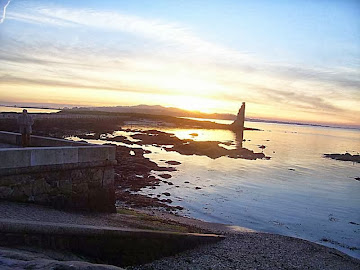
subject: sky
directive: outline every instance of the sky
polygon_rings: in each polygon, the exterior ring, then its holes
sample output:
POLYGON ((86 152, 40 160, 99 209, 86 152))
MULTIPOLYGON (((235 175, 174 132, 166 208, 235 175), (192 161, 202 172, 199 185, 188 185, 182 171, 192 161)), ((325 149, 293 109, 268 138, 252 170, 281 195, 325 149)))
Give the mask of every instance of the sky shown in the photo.
POLYGON ((244 100, 247 104, 247 116, 256 118, 360 126, 360 1, 340 0, 296 1, 197 0, 131 1, 120 0, 106 1, 79 0, 45 1, 20 0, 0 0, 0 103, 60 106, 108 106, 145 104, 166 106, 206 112, 236 113, 244 100))

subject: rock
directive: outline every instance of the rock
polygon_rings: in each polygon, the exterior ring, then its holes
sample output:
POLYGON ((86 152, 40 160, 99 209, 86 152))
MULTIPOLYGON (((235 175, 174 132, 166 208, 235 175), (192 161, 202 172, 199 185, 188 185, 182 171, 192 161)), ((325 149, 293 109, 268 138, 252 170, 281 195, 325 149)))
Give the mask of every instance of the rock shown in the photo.
POLYGON ((185 181, 184 183, 191 183, 189 181, 185 181))
POLYGON ((287 170, 294 171, 296 170, 292 168, 290 168, 287 170))
POLYGON ((352 155, 348 153, 344 153, 346 154, 324 154, 324 157, 333 159, 338 160, 344 161, 348 161, 360 163, 360 155, 352 155))
POLYGON ((181 163, 181 162, 170 160, 172 161, 166 161, 165 163, 169 164, 170 165, 180 165, 181 163))
POLYGON ((171 194, 168 192, 163 192, 165 193, 161 193, 166 196, 170 196, 171 194))
POLYGON ((358 181, 360 181, 360 177, 355 177, 354 179, 358 181))
POLYGON ((350 221, 352 222, 349 222, 349 224, 356 225, 360 225, 359 223, 354 222, 350 221))
POLYGON ((197 190, 201 189, 201 187, 198 187, 198 186, 194 188, 197 190))
POLYGON ((170 174, 160 174, 159 177, 166 179, 168 179, 172 177, 170 174))

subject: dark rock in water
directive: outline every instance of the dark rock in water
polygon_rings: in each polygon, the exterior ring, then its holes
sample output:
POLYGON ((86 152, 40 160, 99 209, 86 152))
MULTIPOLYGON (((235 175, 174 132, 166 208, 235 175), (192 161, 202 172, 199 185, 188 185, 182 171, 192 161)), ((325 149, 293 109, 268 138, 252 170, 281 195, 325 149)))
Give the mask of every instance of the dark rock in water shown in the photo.
POLYGON ((173 183, 171 182, 167 182, 168 185, 173 185, 173 183))
POLYGON ((198 187, 198 186, 194 188, 197 190, 201 189, 201 187, 198 187))
POLYGON ((171 194, 168 192, 163 192, 165 193, 161 193, 166 196, 170 196, 171 194))
POLYGON ((338 160, 344 161, 348 161, 360 163, 360 155, 352 155, 348 153, 344 153, 346 154, 324 154, 324 157, 333 159, 338 160))
POLYGON ((118 136, 111 138, 103 138, 103 140, 110 141, 121 142, 129 145, 133 145, 135 143, 133 142, 129 140, 128 140, 126 136, 118 135, 120 136, 118 136))
POLYGON ((172 177, 170 174, 160 174, 159 177, 166 179, 168 179, 172 177))
POLYGON ((265 149, 267 147, 264 145, 260 145, 259 148, 261 149, 265 149))
POLYGON ((164 162, 170 165, 179 165, 182 163, 177 161, 172 160, 170 161, 169 161, 164 162))
POLYGON ((78 135, 79 138, 84 139, 96 139, 96 140, 100 139, 100 135, 102 134, 98 133, 95 133, 93 134, 84 134, 78 135))
POLYGON ((218 145, 223 142, 217 141, 196 141, 189 139, 182 140, 178 138, 173 134, 160 131, 153 130, 149 130, 136 134, 130 136, 135 139, 141 140, 141 142, 136 142, 136 144, 161 146, 164 145, 172 145, 173 147, 169 148, 167 147, 163 150, 177 152, 183 155, 193 155, 206 156, 210 158, 215 159, 220 157, 227 156, 231 158, 241 158, 254 160, 257 159, 265 158, 265 155, 262 153, 255 153, 252 151, 244 148, 236 149, 226 149, 218 145))
POLYGON ((360 177, 355 177, 354 179, 358 181, 360 181, 360 177))
POLYGON ((227 146, 231 146, 233 143, 233 141, 225 141, 227 142, 223 142, 221 143, 227 146))
POLYGON ((296 170, 292 168, 290 168, 287 170, 294 171, 296 170))
POLYGON ((350 221, 352 222, 349 222, 349 224, 356 225, 360 225, 359 223, 354 222, 350 221))
POLYGON ((191 183, 189 181, 185 181, 184 183, 191 183))

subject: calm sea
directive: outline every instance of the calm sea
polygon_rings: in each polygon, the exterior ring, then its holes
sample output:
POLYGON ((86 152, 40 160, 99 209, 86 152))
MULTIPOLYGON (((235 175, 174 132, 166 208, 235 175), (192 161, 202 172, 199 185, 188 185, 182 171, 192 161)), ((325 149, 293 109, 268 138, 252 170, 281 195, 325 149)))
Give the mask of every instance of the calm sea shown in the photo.
MULTIPOLYGON (((141 191, 145 194, 160 195, 164 192, 169 192, 174 205, 184 206, 184 215, 212 222, 217 222, 240 226, 261 231, 281 234, 305 239, 338 249, 360 259, 360 181, 353 179, 360 176, 360 164, 323 158, 323 153, 345 153, 358 154, 360 150, 360 131, 347 129, 252 122, 246 122, 246 126, 262 129, 262 131, 245 131, 243 147, 260 152, 259 145, 265 145, 264 153, 272 158, 268 160, 254 160, 232 159, 225 157, 214 160, 204 156, 185 156, 153 146, 143 147, 152 151, 147 157, 161 165, 167 160, 176 160, 182 163, 172 175, 171 181, 174 185, 163 184, 155 190, 146 188, 141 191)), ((231 131, 223 130, 183 129, 161 128, 154 128, 174 133, 180 138, 191 138, 198 140, 235 141, 236 137, 231 131), (198 137, 192 137, 190 133, 198 133, 198 137)), ((127 135, 122 132, 114 132, 118 134, 127 135)))

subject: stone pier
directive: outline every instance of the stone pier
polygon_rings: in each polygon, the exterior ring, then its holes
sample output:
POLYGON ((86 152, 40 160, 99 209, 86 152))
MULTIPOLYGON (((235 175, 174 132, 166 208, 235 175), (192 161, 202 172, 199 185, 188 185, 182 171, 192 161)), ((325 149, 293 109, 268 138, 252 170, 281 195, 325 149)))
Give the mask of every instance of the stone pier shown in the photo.
POLYGON ((0 199, 22 202, 30 202, 52 206, 56 208, 91 211, 110 212, 115 212, 114 172, 113 167, 116 163, 115 154, 115 147, 109 146, 93 145, 80 142, 36 136, 31 136, 31 147, 23 148, 18 146, 22 136, 18 133, 0 132, 0 199))

